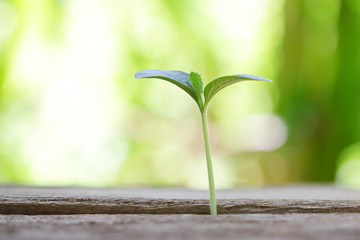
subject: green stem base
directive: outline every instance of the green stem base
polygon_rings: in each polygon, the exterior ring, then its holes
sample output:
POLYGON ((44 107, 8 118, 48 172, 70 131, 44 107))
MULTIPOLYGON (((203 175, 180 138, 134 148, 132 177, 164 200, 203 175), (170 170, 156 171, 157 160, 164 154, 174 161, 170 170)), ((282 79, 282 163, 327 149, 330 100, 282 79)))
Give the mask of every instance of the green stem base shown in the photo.
POLYGON ((201 112, 202 125, 203 129, 204 140, 206 156, 208 175, 209 184, 210 196, 210 211, 211 215, 217 215, 217 210, 216 201, 215 190, 214 177, 212 164, 211 155, 211 151, 209 135, 208 126, 207 115, 207 111, 206 106, 201 112))

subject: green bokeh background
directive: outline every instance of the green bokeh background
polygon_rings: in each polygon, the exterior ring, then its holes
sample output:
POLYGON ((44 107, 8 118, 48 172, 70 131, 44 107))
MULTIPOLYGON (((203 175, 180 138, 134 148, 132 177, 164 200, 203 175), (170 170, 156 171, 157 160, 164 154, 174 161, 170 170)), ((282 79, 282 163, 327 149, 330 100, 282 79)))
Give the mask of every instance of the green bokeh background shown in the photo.
POLYGON ((215 179, 218 188, 271 185, 293 182, 330 182, 350 186, 360 186, 360 1, 348 0, 147 0, 16 0, 12 1, 0 0, 0 183, 7 184, 112 186, 178 186, 200 188, 207 188, 207 176, 199 112, 193 100, 182 90, 164 81, 152 79, 133 79, 134 72, 145 69, 162 69, 200 72, 206 83, 219 76, 243 73, 257 75, 273 79, 273 83, 248 82, 237 84, 225 89, 211 101, 209 112, 215 179))

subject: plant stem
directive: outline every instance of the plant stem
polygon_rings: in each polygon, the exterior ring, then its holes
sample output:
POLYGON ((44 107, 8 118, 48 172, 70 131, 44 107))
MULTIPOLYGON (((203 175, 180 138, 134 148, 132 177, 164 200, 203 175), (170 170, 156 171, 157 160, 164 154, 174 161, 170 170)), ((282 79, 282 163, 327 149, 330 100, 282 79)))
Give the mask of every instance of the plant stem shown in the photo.
POLYGON ((207 107, 205 106, 201 111, 201 115, 203 131, 205 148, 207 165, 208 175, 209 184, 210 196, 210 211, 211 215, 217 215, 217 211, 216 200, 215 192, 214 177, 212 165, 210 143, 208 127, 207 114, 207 107))

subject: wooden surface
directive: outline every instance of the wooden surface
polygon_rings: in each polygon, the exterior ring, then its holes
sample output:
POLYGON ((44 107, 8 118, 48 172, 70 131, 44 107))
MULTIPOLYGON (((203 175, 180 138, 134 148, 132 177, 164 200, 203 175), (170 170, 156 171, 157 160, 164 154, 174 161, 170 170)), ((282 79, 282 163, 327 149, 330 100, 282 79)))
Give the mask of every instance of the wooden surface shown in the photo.
POLYGON ((84 188, 51 188, 8 186, 0 186, 0 240, 35 240, 50 239, 101 240, 124 239, 128 240, 139 239, 207 239, 306 239, 327 240, 338 239, 345 240, 360 239, 360 192, 356 190, 337 188, 331 186, 301 185, 295 186, 255 189, 238 189, 218 191, 218 204, 220 215, 216 216, 204 215, 208 210, 208 192, 184 189, 148 189, 106 189, 84 188))
MULTIPOLYGON (((107 189, 85 188, 53 188, 2 186, 0 190, 0 214, 24 214, 29 215, 52 214, 209 214, 208 192, 204 191, 184 189, 166 189, 162 188, 154 189, 107 189)), ((218 213, 223 214, 254 213, 360 213, 360 191, 338 188, 330 186, 294 186, 273 188, 251 189, 238 189, 218 191, 218 213)))
POLYGON ((315 240, 330 240, 334 239, 345 240, 358 240, 360 236, 360 214, 333 214, 254 214, 220 215, 215 217, 206 215, 91 215, 39 215, 35 216, 15 215, 0 215, 0 240, 60 240, 64 239, 83 240, 133 240, 137 239, 158 240, 187 240, 191 239, 198 240, 233 240, 246 239, 269 240, 273 239, 286 240, 298 239, 315 240))

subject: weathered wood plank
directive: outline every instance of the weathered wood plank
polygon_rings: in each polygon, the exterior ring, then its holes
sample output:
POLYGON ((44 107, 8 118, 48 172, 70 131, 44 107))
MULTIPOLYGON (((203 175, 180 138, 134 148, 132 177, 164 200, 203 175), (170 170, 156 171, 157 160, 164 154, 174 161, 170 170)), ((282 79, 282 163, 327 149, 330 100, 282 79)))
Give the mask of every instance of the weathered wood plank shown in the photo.
MULTIPOLYGON (((207 191, 201 191, 185 189, 144 188, 134 189, 59 188, 4 186, 0 188, 0 214, 17 214, 34 215, 57 214, 209 214, 208 195, 207 191)), ((295 186, 272 188, 244 189, 222 190, 218 192, 218 213, 223 214, 257 213, 360 213, 360 191, 338 188, 331 186, 295 186)))
POLYGON ((277 239, 281 240, 296 239, 303 239, 330 240, 334 239, 349 240, 359 239, 360 233, 360 214, 243 214, 239 215, 221 215, 217 216, 195 215, 44 215, 33 216, 15 215, 0 215, 0 240, 55 240, 60 239, 87 240, 98 240, 103 239, 110 240, 127 239, 125 240, 142 239, 154 240, 165 239, 169 240, 192 239, 204 239, 208 240, 219 239, 225 240, 252 239, 262 240, 277 239))

